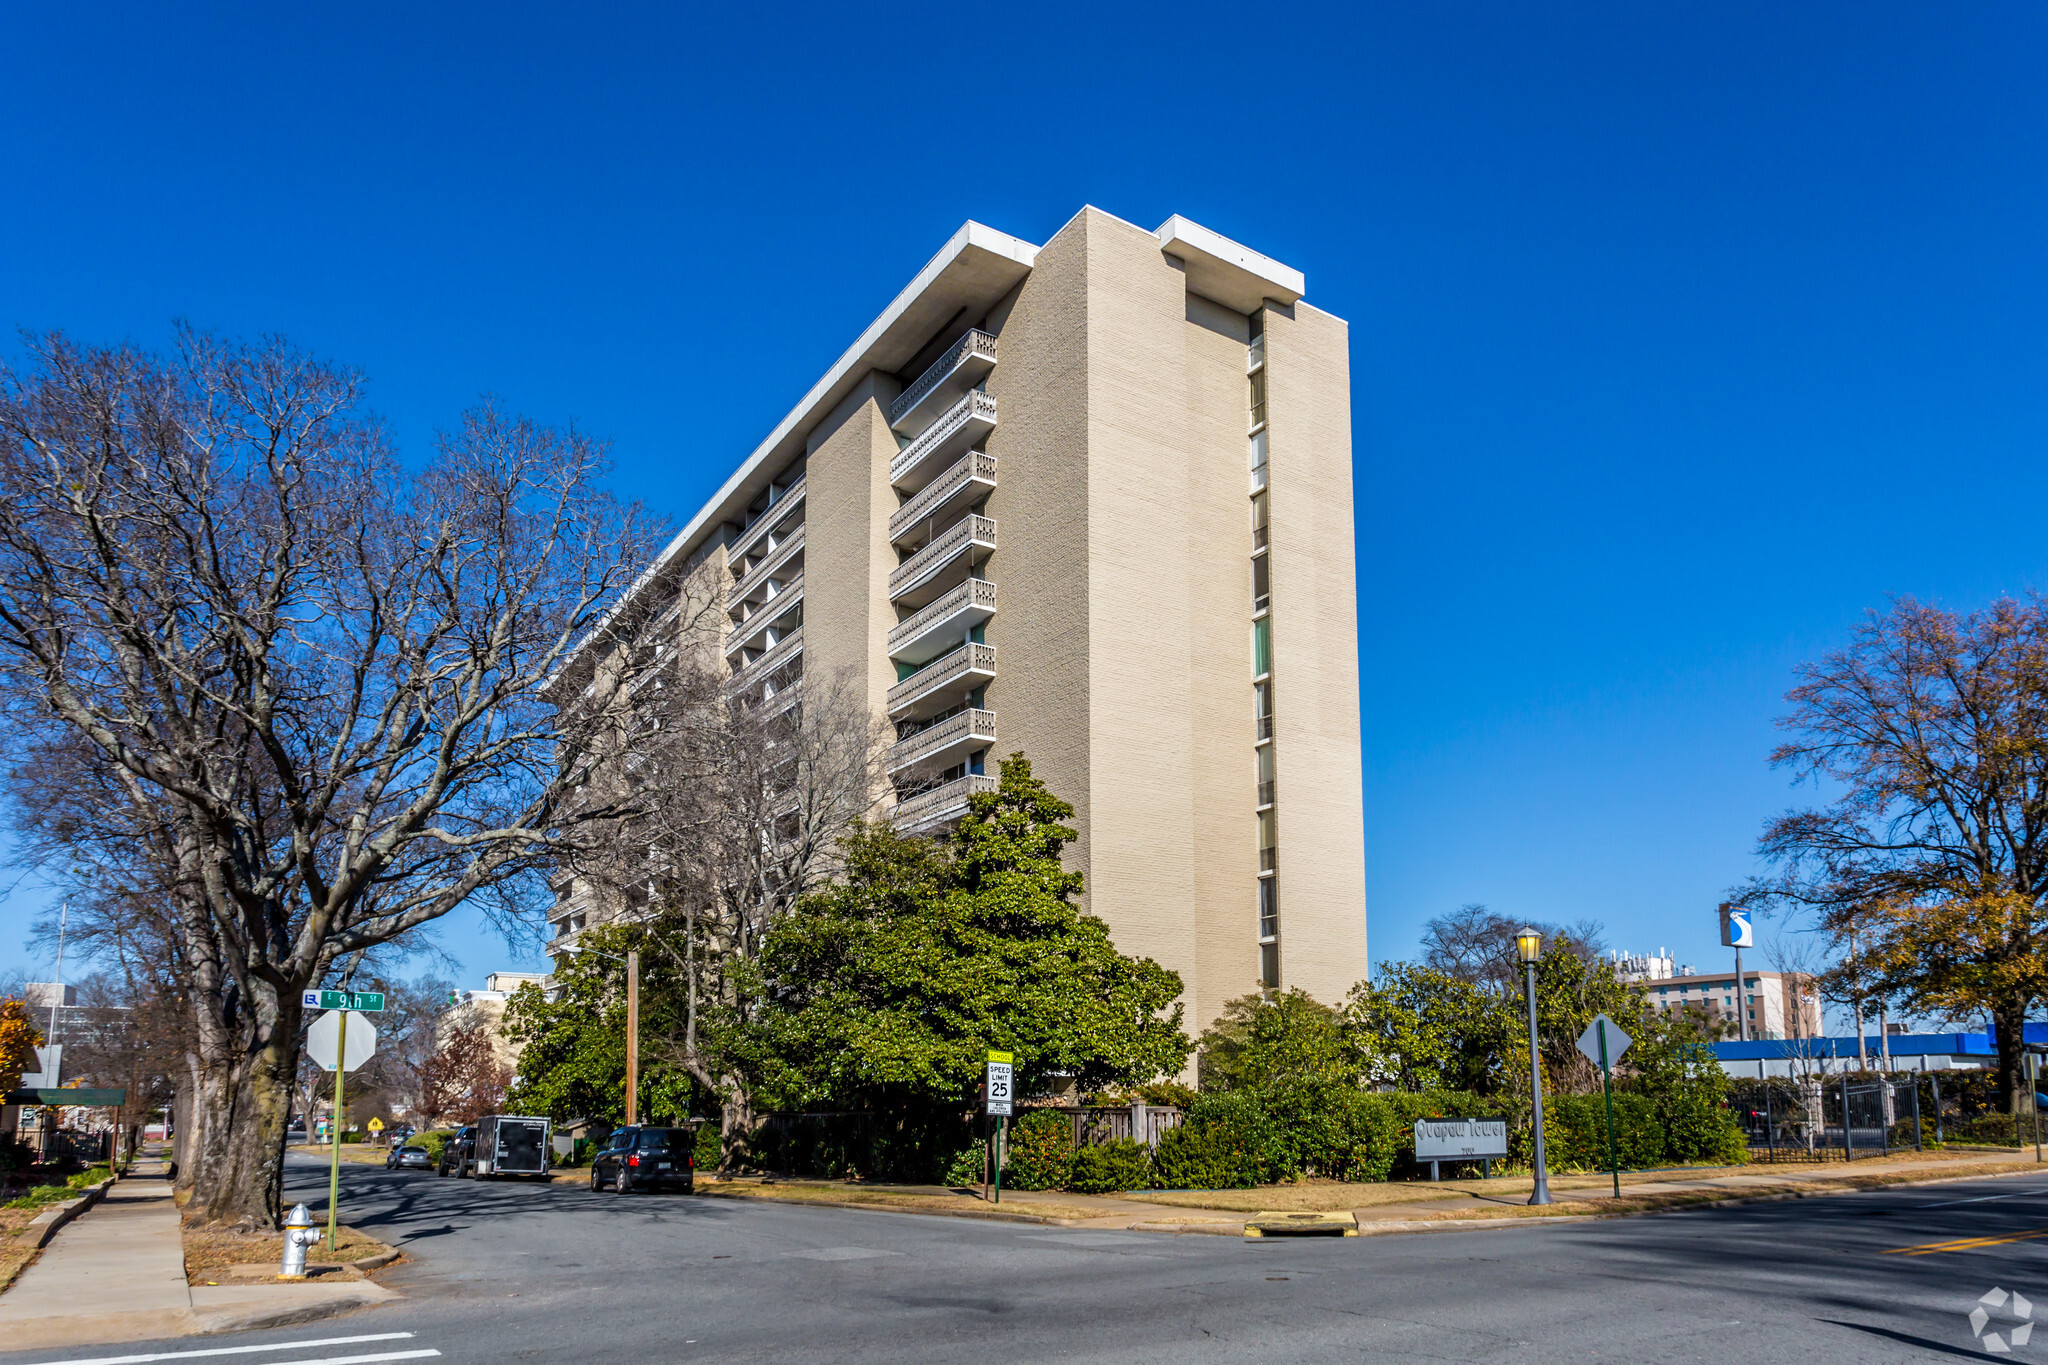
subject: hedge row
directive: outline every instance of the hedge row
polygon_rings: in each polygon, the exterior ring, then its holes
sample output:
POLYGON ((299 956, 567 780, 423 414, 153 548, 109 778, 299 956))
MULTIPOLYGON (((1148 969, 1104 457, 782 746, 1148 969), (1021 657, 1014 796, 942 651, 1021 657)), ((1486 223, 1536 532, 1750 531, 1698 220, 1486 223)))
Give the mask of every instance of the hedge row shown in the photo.
MULTIPOLYGON (((1509 1163, 1525 1167, 1534 1160, 1528 1111, 1460 1092, 1370 1093, 1336 1082, 1297 1080, 1266 1087, 1203 1095, 1191 1105, 1181 1126, 1167 1133, 1154 1154, 1130 1142, 1074 1149, 1068 1118, 1051 1110, 1022 1114, 1012 1128, 1004 1183, 1025 1190, 1065 1188, 1084 1193, 1136 1188, 1199 1189, 1245 1188, 1310 1176, 1375 1183, 1420 1173, 1412 1139, 1416 1120, 1445 1117, 1493 1117, 1509 1121, 1509 1163)), ((1735 1164, 1746 1159, 1747 1143, 1731 1112, 1703 1098, 1614 1095, 1615 1145, 1624 1170, 1693 1164, 1735 1164)), ((1546 1159, 1551 1170, 1603 1169, 1608 1165, 1606 1104, 1602 1096, 1552 1096, 1545 1105, 1546 1159)), ((979 1169, 979 1148, 962 1153, 955 1174, 979 1169)))

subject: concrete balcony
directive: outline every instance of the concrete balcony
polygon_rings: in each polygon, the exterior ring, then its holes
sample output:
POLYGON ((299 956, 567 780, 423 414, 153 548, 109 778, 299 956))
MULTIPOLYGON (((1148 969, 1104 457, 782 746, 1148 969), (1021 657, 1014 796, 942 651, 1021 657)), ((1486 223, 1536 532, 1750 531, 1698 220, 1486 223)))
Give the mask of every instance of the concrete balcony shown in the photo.
POLYGON ((890 812, 890 820, 902 834, 918 833, 961 818, 968 813, 968 799, 971 794, 993 792, 999 789, 999 779, 993 776, 971 774, 900 802, 890 812))
POLYGON ((988 580, 971 578, 892 628, 888 637, 888 656, 905 663, 923 664, 953 650, 968 639, 972 630, 992 617, 996 609, 996 585, 988 580))
POLYGON ((736 562, 750 554, 765 536, 778 527, 785 526, 791 517, 802 508, 805 495, 806 477, 799 477, 796 482, 783 492, 759 518, 731 541, 727 548, 728 562, 736 562))
POLYGON ((739 665, 728 680, 727 687, 736 691, 759 683, 801 655, 803 644, 803 630, 799 627, 754 658, 739 665))
POLYGON ((905 437, 915 437, 927 429, 961 394, 974 387, 997 363, 997 341, 993 335, 973 328, 900 395, 890 408, 890 425, 905 437))
POLYGON ((770 579, 785 579, 791 576, 787 571, 803 552, 805 541, 805 526, 801 522, 791 529, 754 567, 738 578, 726 594, 725 599, 729 609, 758 595, 770 579))
POLYGON ((889 532, 892 543, 903 549, 918 549, 940 530, 987 497, 996 487, 996 457, 974 450, 946 470, 890 516, 889 532))
POLYGON ((800 570, 795 577, 770 594, 741 621, 733 626, 725 641, 724 651, 728 658, 747 648, 760 649, 764 647, 759 642, 764 632, 778 624, 792 630, 800 624, 799 612, 803 598, 804 576, 800 570))
POLYGON ((890 483, 905 494, 918 491, 970 449, 980 445, 997 424, 996 399, 979 390, 971 390, 893 459, 890 468, 890 483))
POLYGON ((965 760, 973 753, 994 743, 996 738, 996 719, 992 710, 970 709, 897 741, 888 751, 886 765, 890 774, 915 766, 925 766, 941 771, 965 760))
POLYGON ((970 643, 932 663, 891 687, 887 695, 887 709, 890 720, 899 722, 931 716, 961 704, 974 692, 996 677, 996 649, 986 644, 970 643))
POLYGON ((969 578, 973 568, 984 562, 996 547, 996 524, 992 519, 970 514, 891 572, 888 585, 891 601, 913 608, 925 606, 969 578))

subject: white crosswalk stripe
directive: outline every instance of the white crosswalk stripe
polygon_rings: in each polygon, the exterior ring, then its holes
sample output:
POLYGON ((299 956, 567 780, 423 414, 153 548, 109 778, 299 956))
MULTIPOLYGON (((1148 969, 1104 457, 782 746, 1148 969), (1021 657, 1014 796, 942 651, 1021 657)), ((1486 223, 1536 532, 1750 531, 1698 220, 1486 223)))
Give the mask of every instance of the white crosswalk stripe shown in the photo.
MULTIPOLYGON (((175 1361, 260 1354, 288 1354, 335 1346, 406 1340, 414 1336, 413 1332, 391 1332, 287 1342, 70 1360, 49 1363, 53 1365, 144 1365, 148 1362, 175 1361)), ((440 1356, 438 1349, 424 1348, 410 1350, 261 1362, 264 1365, 367 1365, 372 1362, 418 1359, 440 1356)))

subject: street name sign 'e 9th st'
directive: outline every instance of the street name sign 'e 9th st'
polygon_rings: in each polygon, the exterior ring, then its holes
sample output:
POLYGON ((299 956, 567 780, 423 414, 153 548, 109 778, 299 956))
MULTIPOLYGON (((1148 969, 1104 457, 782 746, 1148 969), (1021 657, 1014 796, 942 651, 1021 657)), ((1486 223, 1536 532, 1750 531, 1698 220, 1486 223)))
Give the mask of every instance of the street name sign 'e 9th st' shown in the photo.
POLYGON ((309 1009, 336 1010, 376 1013, 384 1010, 384 994, 380 992, 360 992, 341 990, 309 990, 302 993, 302 1005, 309 1009))

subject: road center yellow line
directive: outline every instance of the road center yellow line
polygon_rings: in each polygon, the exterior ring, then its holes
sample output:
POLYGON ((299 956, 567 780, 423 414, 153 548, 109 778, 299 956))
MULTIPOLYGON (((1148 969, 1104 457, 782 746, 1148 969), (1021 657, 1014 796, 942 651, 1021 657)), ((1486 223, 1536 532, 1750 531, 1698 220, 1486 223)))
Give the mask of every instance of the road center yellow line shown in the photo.
POLYGON ((1891 1249, 1881 1254, 1916 1256, 1968 1250, 2048 1237, 2048 1227, 2001 1235, 1960 1239, 1891 1249))

